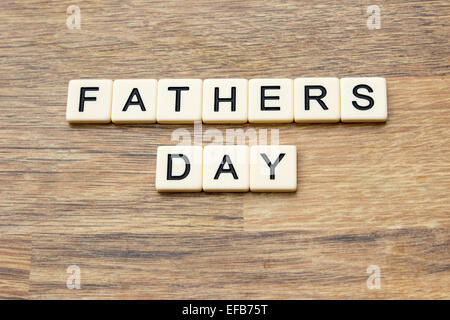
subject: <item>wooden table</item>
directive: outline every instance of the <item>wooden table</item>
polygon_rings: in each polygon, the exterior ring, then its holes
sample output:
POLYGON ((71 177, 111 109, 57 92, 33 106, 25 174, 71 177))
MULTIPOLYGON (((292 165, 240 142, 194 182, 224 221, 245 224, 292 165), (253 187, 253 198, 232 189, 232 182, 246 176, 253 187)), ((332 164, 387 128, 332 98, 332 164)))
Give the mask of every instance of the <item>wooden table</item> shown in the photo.
POLYGON ((1 0, 0 5, 0 103, 0 298, 115 298, 304 299, 313 298, 450 298, 450 94, 449 1, 325 1, 202 1, 87 1, 1 0), (389 118, 386 124, 354 124, 203 126, 203 133, 214 127, 225 135, 227 129, 257 129, 278 130, 280 143, 297 145, 298 151, 298 192, 289 194, 265 193, 223 194, 158 194, 154 189, 156 147, 177 143, 170 139, 175 129, 194 130, 190 125, 69 125, 65 119, 68 80, 77 78, 280 77, 294 78, 311 76, 382 76, 388 79, 389 118), (368 30, 366 7, 375 4, 381 7, 381 29, 368 30), (68 30, 66 8, 73 4, 81 8, 81 29, 68 30), (81 290, 69 290, 66 285, 70 264, 81 269, 81 290), (379 290, 367 285, 369 265, 378 266, 382 278, 379 290))

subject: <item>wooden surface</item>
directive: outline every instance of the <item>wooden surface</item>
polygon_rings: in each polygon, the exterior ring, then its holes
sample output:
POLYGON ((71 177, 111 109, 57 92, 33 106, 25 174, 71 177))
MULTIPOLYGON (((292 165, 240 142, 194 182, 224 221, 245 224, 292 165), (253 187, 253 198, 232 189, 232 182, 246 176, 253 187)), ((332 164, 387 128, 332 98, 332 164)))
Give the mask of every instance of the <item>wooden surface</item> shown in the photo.
POLYGON ((345 298, 450 298, 450 161, 450 53, 449 36, 450 6, 448 1, 256 1, 43 1, 0 1, 0 298, 136 298, 143 299, 172 298, 345 298), (388 83, 389 118, 386 124, 366 124, 203 126, 218 129, 224 134, 227 128, 279 129, 280 143, 298 145, 298 192, 293 194, 158 194, 154 187, 156 146, 174 144, 170 137, 176 127, 192 131, 192 126, 154 125, 68 125, 64 119, 68 80, 77 78, 252 77, 301 77, 305 76, 386 76, 388 83), (81 30, 66 29, 66 8, 73 3, 81 7, 81 30), (373 4, 381 6, 382 29, 368 31, 366 7, 373 4), (68 265, 81 267, 81 290, 69 290, 66 286, 68 265), (381 289, 369 290, 366 285, 368 265, 381 267, 381 289))

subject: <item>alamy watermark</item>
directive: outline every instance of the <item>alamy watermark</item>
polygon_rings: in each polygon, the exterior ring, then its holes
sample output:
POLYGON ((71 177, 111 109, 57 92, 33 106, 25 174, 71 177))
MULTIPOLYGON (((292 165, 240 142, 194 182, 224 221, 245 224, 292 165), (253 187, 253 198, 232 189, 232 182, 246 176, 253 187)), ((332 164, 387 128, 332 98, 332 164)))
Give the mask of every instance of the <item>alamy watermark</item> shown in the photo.
POLYGON ((76 289, 78 290, 81 289, 81 270, 79 266, 75 265, 70 265, 67 269, 66 271, 69 275, 67 279, 66 284, 67 288, 71 290, 76 289))
POLYGON ((76 29, 81 29, 81 12, 80 8, 76 5, 71 5, 67 8, 66 13, 69 15, 66 20, 66 24, 67 28, 71 30, 76 29))
POLYGON ((366 285, 369 290, 380 289, 381 287, 381 270, 379 266, 377 265, 369 265, 366 271, 366 273, 370 274, 366 282, 366 285))
POLYGON ((381 29, 381 10, 379 6, 377 5, 371 5, 367 7, 367 11, 366 12, 368 16, 366 23, 369 30, 381 29))
POLYGON ((192 132, 184 128, 178 128, 173 131, 171 137, 171 141, 176 143, 176 145, 183 146, 198 145, 196 146, 211 145, 246 145, 248 140, 248 145, 279 145, 279 129, 275 128, 268 129, 266 128, 262 128, 256 129, 251 127, 245 128, 232 128, 224 129, 224 131, 217 128, 207 128, 205 131, 201 121, 195 121, 193 127, 193 132, 192 132))

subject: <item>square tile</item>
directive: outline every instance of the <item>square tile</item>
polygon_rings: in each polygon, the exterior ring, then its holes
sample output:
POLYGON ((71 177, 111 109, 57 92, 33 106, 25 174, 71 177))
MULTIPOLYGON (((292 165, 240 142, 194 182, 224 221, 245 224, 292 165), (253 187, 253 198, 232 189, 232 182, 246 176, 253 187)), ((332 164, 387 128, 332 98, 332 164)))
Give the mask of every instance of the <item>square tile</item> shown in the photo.
POLYGON ((296 146, 283 145, 271 146, 252 146, 250 149, 250 190, 253 192, 294 192, 297 188, 297 157, 296 146))
POLYGON ((157 157, 156 176, 155 187, 160 192, 198 192, 202 190, 202 146, 160 146, 157 150, 157 157))
POLYGON ((157 123, 192 123, 196 121, 201 121, 202 105, 202 79, 162 79, 158 81, 157 123))
POLYGON ((341 88, 341 120, 344 122, 383 122, 387 120, 387 98, 386 79, 378 77, 371 77, 369 78, 343 78, 340 80, 341 88))
POLYGON ((252 123, 286 123, 293 122, 294 115, 293 106, 293 79, 251 79, 249 82, 249 93, 248 116, 248 121, 252 123))
POLYGON ((113 88, 112 111, 111 119, 113 123, 152 123, 156 122, 156 112, 157 90, 157 80, 153 79, 121 79, 114 81, 113 88))
POLYGON ((203 160, 203 190, 209 192, 209 191, 238 192, 247 192, 249 189, 249 150, 248 146, 238 145, 240 146, 224 145, 212 145, 204 147, 203 160))
POLYGON ((111 122, 111 105, 113 81, 104 79, 81 79, 79 80, 72 80, 69 82, 66 114, 66 120, 71 123, 107 123, 111 122))
POLYGON ((205 79, 203 82, 203 96, 202 117, 203 123, 243 123, 247 122, 247 99, 248 91, 246 79, 205 79))
POLYGON ((329 122, 340 122, 340 95, 339 78, 298 78, 294 80, 294 108, 295 122, 300 123, 329 122))

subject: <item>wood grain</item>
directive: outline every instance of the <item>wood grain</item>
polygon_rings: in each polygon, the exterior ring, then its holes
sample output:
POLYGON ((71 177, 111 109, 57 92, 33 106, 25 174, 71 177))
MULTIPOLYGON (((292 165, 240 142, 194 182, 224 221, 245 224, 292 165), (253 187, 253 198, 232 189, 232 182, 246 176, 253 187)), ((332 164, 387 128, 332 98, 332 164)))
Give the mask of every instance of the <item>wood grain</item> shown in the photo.
POLYGON ((231 298, 386 298, 450 299, 450 196, 450 95, 450 48, 448 44, 450 7, 447 1, 344 1, 160 1, 5 1, 0 2, 0 105, 0 298, 64 299, 95 298, 231 298), (156 146, 175 143, 170 138, 176 128, 193 132, 193 126, 151 125, 68 125, 64 119, 68 80, 75 78, 256 77, 355 76, 386 76, 388 83, 389 120, 384 124, 368 124, 203 126, 203 130, 218 129, 225 135, 226 129, 279 129, 280 143, 298 146, 298 191, 293 194, 158 194, 154 188, 156 146), (366 29, 366 7, 378 3, 382 12, 382 29, 366 29), (81 30, 67 30, 65 8, 73 3, 81 8, 81 30), (67 266, 75 264, 81 268, 81 290, 66 289, 67 266), (382 277, 379 291, 366 288, 368 265, 379 265, 382 277))

